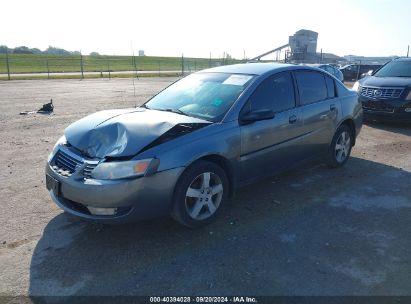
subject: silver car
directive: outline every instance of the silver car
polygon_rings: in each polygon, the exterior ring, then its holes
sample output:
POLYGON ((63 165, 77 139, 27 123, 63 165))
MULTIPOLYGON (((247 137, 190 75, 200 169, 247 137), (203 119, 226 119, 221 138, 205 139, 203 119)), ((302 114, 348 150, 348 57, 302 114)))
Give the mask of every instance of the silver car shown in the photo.
POLYGON ((208 223, 218 214, 227 199, 238 187, 277 173, 295 164, 314 157, 322 157, 330 167, 339 167, 345 164, 362 126, 362 109, 355 92, 347 89, 331 75, 317 68, 281 64, 253 63, 218 67, 192 74, 174 83, 140 107, 129 109, 101 111, 83 118, 69 126, 56 144, 48 159, 46 167, 46 184, 52 198, 66 212, 85 219, 110 223, 126 222, 166 215, 170 215, 185 226, 194 227, 208 223))
POLYGON ((339 80, 344 83, 344 76, 340 69, 332 65, 328 64, 309 64, 306 66, 316 67, 325 71, 329 73, 335 77, 339 80))

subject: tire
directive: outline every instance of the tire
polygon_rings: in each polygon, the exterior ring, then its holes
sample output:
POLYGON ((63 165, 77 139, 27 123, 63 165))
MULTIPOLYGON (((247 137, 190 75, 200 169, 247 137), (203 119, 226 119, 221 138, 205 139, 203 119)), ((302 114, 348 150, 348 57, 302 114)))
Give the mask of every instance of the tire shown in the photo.
POLYGON ((343 166, 348 160, 350 156, 351 151, 353 142, 354 142, 353 137, 353 133, 351 129, 347 125, 343 124, 337 130, 334 136, 330 145, 329 150, 327 153, 326 162, 329 167, 333 168, 337 168, 343 166))
POLYGON ((196 228, 207 224, 215 218, 221 209, 227 199, 229 191, 229 183, 226 174, 222 168, 213 162, 203 161, 197 161, 188 167, 179 178, 174 192, 173 205, 171 216, 182 225, 192 228, 196 228))

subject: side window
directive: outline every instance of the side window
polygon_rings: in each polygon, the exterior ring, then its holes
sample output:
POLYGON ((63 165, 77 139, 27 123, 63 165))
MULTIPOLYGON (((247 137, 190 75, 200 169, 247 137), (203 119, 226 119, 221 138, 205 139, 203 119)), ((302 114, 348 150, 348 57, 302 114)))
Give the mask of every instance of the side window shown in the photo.
POLYGON ((254 92, 250 98, 249 103, 249 110, 255 110, 270 109, 275 112, 279 112, 295 107, 295 98, 293 81, 290 73, 286 72, 271 76, 262 82, 259 86, 254 92))
POLYGON ((296 78, 300 97, 300 101, 301 105, 309 104, 312 103, 327 99, 328 94, 326 85, 325 78, 322 74, 318 72, 306 71, 298 71, 294 74, 296 74, 296 78))
POLYGON ((327 93, 328 98, 332 98, 336 97, 335 86, 334 81, 331 77, 325 76, 327 88, 327 93))

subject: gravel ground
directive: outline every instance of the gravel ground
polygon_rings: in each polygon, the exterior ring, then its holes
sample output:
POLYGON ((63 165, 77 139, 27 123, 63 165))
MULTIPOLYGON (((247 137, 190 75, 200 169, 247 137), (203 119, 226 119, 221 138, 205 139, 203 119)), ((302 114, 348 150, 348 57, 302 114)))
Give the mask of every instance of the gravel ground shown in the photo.
POLYGON ((55 142, 71 122, 98 110, 130 107, 141 103, 171 82, 170 77, 135 80, 135 95, 132 79, 92 80, 49 80, 0 82, 0 209, 0 295, 276 295, 411 295, 411 135, 411 126, 379 124, 365 125, 354 149, 350 160, 344 168, 331 170, 315 162, 241 189, 211 225, 194 231, 185 229, 169 219, 165 218, 123 226, 105 226, 81 221, 65 214, 53 204, 45 188, 44 168, 47 156, 55 142), (20 111, 35 110, 51 98, 54 102, 55 113, 49 116, 37 114, 19 115, 20 111))

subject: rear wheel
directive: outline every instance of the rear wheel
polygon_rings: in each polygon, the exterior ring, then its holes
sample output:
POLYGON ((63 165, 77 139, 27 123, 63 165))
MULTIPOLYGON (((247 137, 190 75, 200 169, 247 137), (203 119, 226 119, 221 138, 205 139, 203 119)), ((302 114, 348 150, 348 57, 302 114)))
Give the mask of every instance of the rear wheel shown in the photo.
POLYGON ((176 186, 174 197, 174 203, 172 213, 173 218, 183 225, 193 228, 207 224, 215 218, 228 195, 228 180, 223 169, 214 163, 206 161, 198 161, 186 169, 180 178, 176 186))
POLYGON ((351 129, 346 125, 341 125, 337 130, 334 136, 329 149, 326 161, 327 165, 334 168, 340 167, 344 165, 347 161, 350 155, 353 142, 353 137, 351 129))

